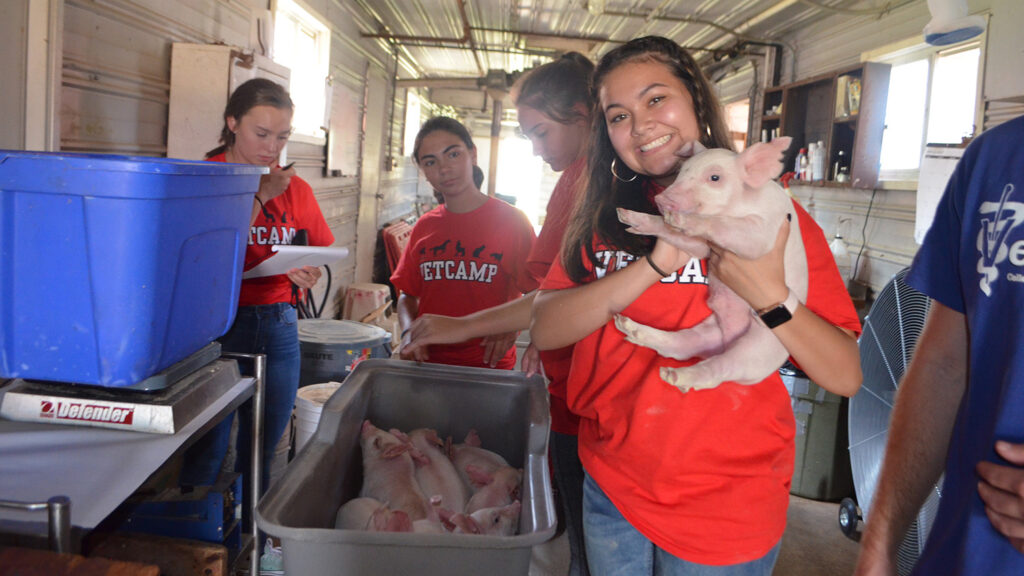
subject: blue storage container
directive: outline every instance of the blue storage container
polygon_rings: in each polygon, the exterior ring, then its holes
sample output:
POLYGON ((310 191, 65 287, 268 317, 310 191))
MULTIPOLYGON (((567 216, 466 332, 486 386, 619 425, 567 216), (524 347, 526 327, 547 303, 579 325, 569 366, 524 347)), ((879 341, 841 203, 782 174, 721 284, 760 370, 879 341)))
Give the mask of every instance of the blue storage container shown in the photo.
POLYGON ((0 150, 0 376, 118 387, 131 386, 189 356, 227 331, 235 315, 254 194, 266 167, 143 157, 52 153, 0 150))

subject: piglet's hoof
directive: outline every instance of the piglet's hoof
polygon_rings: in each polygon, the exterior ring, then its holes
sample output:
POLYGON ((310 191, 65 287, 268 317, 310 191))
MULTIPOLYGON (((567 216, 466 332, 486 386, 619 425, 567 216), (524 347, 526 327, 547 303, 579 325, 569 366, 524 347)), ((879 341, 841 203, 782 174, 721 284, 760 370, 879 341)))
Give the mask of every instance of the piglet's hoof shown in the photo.
POLYGON ((628 342, 639 345, 644 345, 642 341, 640 341, 640 325, 631 319, 621 315, 615 315, 614 320, 617 329, 624 333, 628 342))
POLYGON ((644 235, 656 235, 664 229, 664 222, 660 216, 627 210, 622 208, 616 208, 617 216, 620 222, 629 226, 628 231, 635 234, 644 235))
POLYGON ((664 367, 660 369, 660 377, 666 382, 673 386, 677 387, 681 392, 685 393, 690 391, 691 387, 684 374, 682 374, 680 369, 664 367))
POLYGON ((717 387, 721 383, 713 380, 699 378, 692 368, 672 368, 662 367, 659 372, 662 379, 668 383, 676 387, 684 393, 696 390, 703 390, 717 387))

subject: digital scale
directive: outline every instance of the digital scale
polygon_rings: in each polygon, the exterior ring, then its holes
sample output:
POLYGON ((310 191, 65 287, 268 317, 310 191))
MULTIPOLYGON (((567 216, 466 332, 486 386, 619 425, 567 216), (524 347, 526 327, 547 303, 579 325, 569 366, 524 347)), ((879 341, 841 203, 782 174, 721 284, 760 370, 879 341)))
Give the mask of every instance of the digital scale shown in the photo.
POLYGON ((221 355, 221 344, 212 342, 183 360, 135 385, 117 388, 17 379, 12 380, 0 390, 0 416, 12 420, 53 424, 80 425, 165 434, 174 434, 186 425, 207 406, 237 383, 240 377, 238 366, 234 360, 217 361, 221 355))
MULTIPOLYGON (((23 379, 0 380, 0 461, 6 466, 0 480, 0 542, 6 533, 36 537, 50 533, 50 548, 65 552, 76 552, 71 533, 83 534, 96 528, 135 494, 138 488, 187 444, 244 402, 252 401, 252 465, 244 485, 253 493, 260 493, 260 484, 264 361, 263 355, 223 354, 219 343, 213 342, 167 369, 135 385, 118 388, 23 379), (39 510, 47 510, 47 497, 62 507, 59 514, 50 514, 47 521, 40 522, 39 510)), ((252 503, 252 518, 242 526, 238 517, 242 479, 233 475, 230 486, 216 487, 190 501, 170 501, 153 504, 159 513, 133 519, 134 524, 159 524, 164 531, 188 525, 189 537, 213 531, 217 534, 206 538, 248 551, 252 541, 240 533, 256 534, 255 513, 256 498, 252 503), (206 515, 204 522, 198 524, 169 512, 188 505, 206 515)), ((243 557, 240 550, 235 561, 248 560, 251 574, 258 571, 259 554, 243 557)))

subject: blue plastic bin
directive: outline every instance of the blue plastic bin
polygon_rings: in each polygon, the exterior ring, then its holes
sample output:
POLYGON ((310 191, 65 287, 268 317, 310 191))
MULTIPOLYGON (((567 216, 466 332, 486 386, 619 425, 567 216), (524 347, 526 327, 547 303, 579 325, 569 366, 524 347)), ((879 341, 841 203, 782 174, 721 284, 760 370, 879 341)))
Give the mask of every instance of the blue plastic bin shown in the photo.
POLYGON ((135 384, 195 352, 227 331, 235 315, 254 194, 265 167, 156 158, 0 150, 0 376, 118 387, 135 384))

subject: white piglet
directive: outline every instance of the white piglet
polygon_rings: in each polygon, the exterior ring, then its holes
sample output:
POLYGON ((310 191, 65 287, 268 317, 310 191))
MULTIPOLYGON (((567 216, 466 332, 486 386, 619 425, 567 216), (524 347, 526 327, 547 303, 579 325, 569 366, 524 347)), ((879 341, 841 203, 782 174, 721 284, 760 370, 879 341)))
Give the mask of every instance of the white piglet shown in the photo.
POLYGON ((429 498, 440 497, 440 507, 456 511, 463 511, 469 498, 469 489, 462 480, 454 465, 444 451, 444 443, 433 429, 421 428, 410 432, 407 436, 398 431, 391 431, 402 440, 407 439, 416 450, 413 456, 415 467, 415 476, 425 495, 429 498))
POLYGON ((474 466, 485 473, 492 473, 501 468, 508 467, 508 462, 501 456, 489 450, 482 448, 482 443, 478 433, 475 429, 471 429, 467 434, 463 443, 459 444, 452 444, 449 437, 446 449, 457 471, 468 488, 474 486, 474 482, 467 470, 467 466, 474 466))
POLYGON ((424 519, 436 520, 438 516, 416 481, 412 454, 413 448, 390 433, 378 428, 367 420, 362 424, 361 441, 364 477, 360 496, 374 498, 387 505, 390 509, 404 511, 412 521, 424 519))
POLYGON ((467 468, 467 472, 473 483, 474 494, 466 504, 465 511, 471 514, 481 509, 505 506, 519 499, 523 473, 522 469, 506 466, 491 472, 471 464, 467 468))
POLYGON ((353 530, 399 532, 412 532, 414 526, 408 515, 400 510, 392 510, 375 498, 365 497, 359 497, 351 500, 342 505, 336 515, 335 528, 353 530))
MULTIPOLYGON (((738 154, 726 149, 705 149, 698 143, 685 146, 680 155, 693 155, 685 161, 675 182, 654 198, 663 217, 620 209, 619 218, 634 233, 659 237, 699 258, 705 258, 709 252, 706 242, 712 242, 745 258, 757 258, 769 252, 775 243, 780 227, 789 215, 791 219, 784 259, 786 284, 801 303, 806 301, 808 281, 807 263, 799 225, 791 199, 774 179, 782 170, 781 157, 792 139, 784 136, 768 143, 754 144, 738 154)), ((697 357, 703 359, 692 366, 660 369, 661 378, 684 392, 713 388, 726 381, 752 385, 774 373, 786 360, 788 352, 771 331, 752 312, 749 305, 712 274, 708 279, 710 316, 694 327, 676 332, 667 332, 643 325, 621 315, 615 318, 617 327, 625 333, 629 341, 653 349, 663 356, 681 360, 697 357)))

